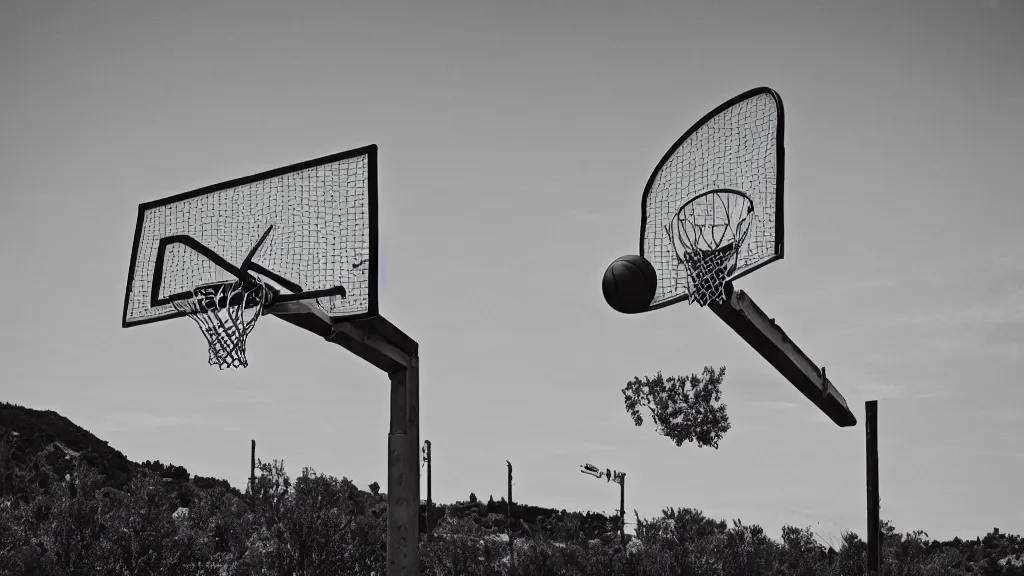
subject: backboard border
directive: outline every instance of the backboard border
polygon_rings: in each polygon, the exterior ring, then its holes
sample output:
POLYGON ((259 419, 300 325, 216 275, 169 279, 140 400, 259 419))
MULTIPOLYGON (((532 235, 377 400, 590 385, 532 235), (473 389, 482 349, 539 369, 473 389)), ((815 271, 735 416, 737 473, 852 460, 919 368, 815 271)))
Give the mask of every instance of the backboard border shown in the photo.
MULTIPOLYGON (((369 239, 368 304, 366 312, 350 316, 336 317, 338 321, 360 320, 377 316, 379 312, 378 303, 378 222, 377 211, 378 205, 377 144, 365 146, 297 163, 203 187, 164 198, 143 203, 139 205, 128 275, 122 317, 122 328, 126 328, 184 317, 185 313, 177 312, 159 317, 128 321, 127 317, 145 214, 147 210, 223 190, 342 160, 367 155, 367 193, 369 228, 369 239)), ((324 291, 309 292, 311 298, 324 291)))
MULTIPOLYGON (((641 205, 640 248, 639 254, 644 257, 644 240, 647 224, 647 201, 656 177, 664 166, 684 142, 698 130, 714 118, 729 108, 743 101, 759 95, 766 94, 772 97, 777 107, 778 124, 776 132, 776 157, 777 167, 776 182, 775 251, 774 255, 730 278, 730 282, 738 279, 784 257, 784 220, 783 216, 785 163, 784 134, 785 121, 783 104, 780 94, 765 85, 742 93, 721 104, 701 118, 673 143, 655 167, 644 188, 641 205)), ((648 307, 644 312, 658 309, 687 300, 690 295, 687 293, 648 307)))

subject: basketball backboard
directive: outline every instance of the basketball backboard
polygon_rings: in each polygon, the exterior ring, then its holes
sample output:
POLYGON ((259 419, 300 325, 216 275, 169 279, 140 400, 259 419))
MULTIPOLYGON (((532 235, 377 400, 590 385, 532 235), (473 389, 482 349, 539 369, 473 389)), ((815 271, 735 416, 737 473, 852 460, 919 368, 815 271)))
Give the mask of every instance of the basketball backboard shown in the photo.
POLYGON ((640 256, 624 256, 607 268, 601 287, 610 306, 625 314, 650 311, 686 300, 708 307, 835 423, 843 428, 857 423, 844 398, 826 376, 824 368, 819 368, 746 293, 733 287, 733 281, 783 257, 784 114, 781 98, 774 90, 764 87, 747 91, 721 104, 688 129, 660 160, 642 192, 640 256), (618 266, 624 259, 633 264, 632 269, 618 266), (652 291, 648 285, 654 276, 656 285, 652 291))
POLYGON ((372 145, 205 187, 140 205, 131 258, 122 323, 126 327, 184 316, 172 302, 192 297, 195 287, 239 278, 243 267, 273 288, 276 303, 304 300, 314 302, 332 318, 354 320, 377 315, 377 297, 376 146, 372 145))
POLYGON ((684 213, 692 219, 695 205, 705 218, 728 216, 735 197, 733 226, 740 220, 744 226, 724 279, 731 282, 783 256, 783 187, 784 153, 783 139, 784 117, 781 97, 769 88, 757 88, 730 99, 703 117, 679 138, 659 162, 644 189, 642 203, 640 254, 652 264, 657 274, 657 288, 649 309, 656 309, 687 299, 692 286, 699 284, 699 279, 692 277, 680 246, 681 231, 689 222, 684 213))
POLYGON ((191 317, 199 326, 209 345, 209 363, 223 368, 246 367, 245 338, 262 314, 272 315, 345 348, 385 372, 391 381, 388 463, 387 575, 419 574, 419 526, 417 520, 419 496, 419 366, 418 343, 377 313, 377 146, 371 145, 203 188, 140 205, 131 256, 122 322, 127 327, 185 316, 191 317))

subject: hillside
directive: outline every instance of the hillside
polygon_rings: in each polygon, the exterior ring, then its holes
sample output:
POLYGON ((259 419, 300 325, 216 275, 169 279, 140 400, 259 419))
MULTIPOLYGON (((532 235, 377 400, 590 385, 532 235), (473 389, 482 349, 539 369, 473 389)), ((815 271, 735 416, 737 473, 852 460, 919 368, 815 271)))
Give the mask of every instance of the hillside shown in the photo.
POLYGON ((63 476, 72 470, 74 458, 80 458, 107 477, 108 486, 123 488, 130 480, 137 466, 129 460, 119 451, 58 413, 49 410, 41 411, 7 403, 0 403, 0 495, 12 491, 15 471, 28 469, 36 458, 41 456, 57 475, 63 476))
MULTIPOLYGON (((147 470, 172 481, 190 482, 200 489, 218 487, 242 495, 225 480, 193 475, 183 467, 157 461, 133 462, 106 442, 56 412, 49 410, 37 410, 9 403, 0 403, 0 496, 14 493, 15 473, 26 474, 33 469, 33 462, 39 459, 55 477, 61 478, 72 472, 80 459, 105 477, 104 485, 116 489, 124 489, 139 470, 147 470)), ((446 505, 436 503, 431 515, 431 526, 435 526, 446 515, 478 522, 483 526, 490 526, 487 515, 506 515, 506 504, 503 498, 496 502, 480 503, 464 501, 446 505)), ((515 531, 522 531, 522 523, 532 524, 566 515, 567 511, 544 508, 516 502, 512 517, 517 520, 515 531)), ((609 519, 601 514, 587 512, 584 532, 593 537, 607 530, 609 519)), ((421 528, 425 529, 425 514, 421 514, 421 528)))

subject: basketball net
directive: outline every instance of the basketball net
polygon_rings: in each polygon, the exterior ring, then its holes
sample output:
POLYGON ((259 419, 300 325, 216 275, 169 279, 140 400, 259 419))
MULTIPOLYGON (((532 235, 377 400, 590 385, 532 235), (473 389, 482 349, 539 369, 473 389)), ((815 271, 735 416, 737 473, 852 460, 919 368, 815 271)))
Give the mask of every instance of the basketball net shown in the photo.
POLYGON ((725 284, 736 268, 740 249, 745 241, 753 216, 753 202, 747 195, 735 190, 721 189, 701 194, 691 199, 682 206, 666 229, 677 256, 687 272, 688 301, 699 306, 716 305, 723 303, 726 299, 725 284))
POLYGON ((247 367, 245 352, 246 339, 261 315, 270 293, 260 278, 254 277, 255 282, 244 282, 240 280, 207 284, 193 288, 191 298, 173 301, 172 305, 179 311, 184 313, 198 324, 209 345, 209 364, 217 366, 221 369, 247 367))

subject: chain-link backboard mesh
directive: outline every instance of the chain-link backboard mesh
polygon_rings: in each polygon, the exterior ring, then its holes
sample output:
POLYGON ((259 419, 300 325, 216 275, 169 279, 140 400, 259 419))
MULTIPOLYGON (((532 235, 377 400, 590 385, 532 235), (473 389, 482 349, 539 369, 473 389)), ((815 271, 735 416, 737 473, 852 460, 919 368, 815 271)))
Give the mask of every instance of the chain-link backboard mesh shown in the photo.
POLYGON ((667 231, 682 206, 695 196, 717 189, 731 189, 743 192, 753 203, 753 212, 748 231, 736 257, 736 265, 729 277, 733 279, 782 256, 782 235, 783 111, 780 97, 774 91, 765 88, 751 91, 731 100, 701 120, 678 141, 658 166, 644 191, 641 254, 653 264, 659 281, 651 307, 663 306, 687 297, 689 286, 695 283, 687 279, 687 267, 678 254, 667 231))
MULTIPOLYGON (((339 318, 376 314, 376 246, 375 191, 376 147, 371 146, 141 205, 123 321, 126 326, 182 315, 171 303, 153 305, 154 282, 159 282, 157 298, 162 300, 174 294, 189 293, 199 285, 236 279, 234 275, 186 243, 172 243, 165 245, 161 270, 157 271, 161 241, 172 237, 187 236, 235 267, 240 266, 262 235, 272 225, 271 234, 252 259, 253 263, 297 286, 308 295, 344 288, 345 296, 327 295, 315 300, 328 313, 339 318)), ((268 282, 282 288, 272 277, 268 282)), ((286 287, 281 294, 291 293, 286 287)))

